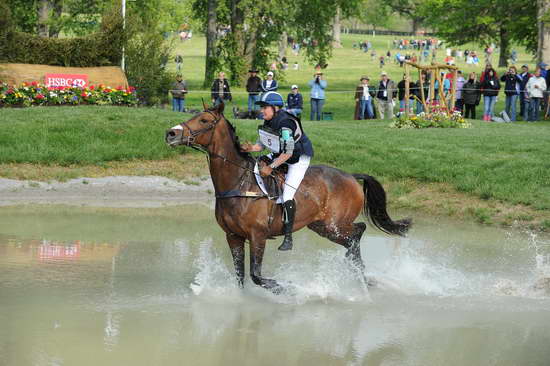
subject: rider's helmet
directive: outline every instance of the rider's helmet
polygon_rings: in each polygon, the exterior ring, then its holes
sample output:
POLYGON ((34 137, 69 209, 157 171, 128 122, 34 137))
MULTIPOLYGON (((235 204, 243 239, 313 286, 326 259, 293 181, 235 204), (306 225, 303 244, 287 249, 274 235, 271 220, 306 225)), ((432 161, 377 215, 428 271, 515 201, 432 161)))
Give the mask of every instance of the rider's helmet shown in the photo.
POLYGON ((259 101, 255 102, 255 104, 262 106, 275 106, 282 107, 284 106, 284 102, 283 98, 280 94, 276 92, 270 91, 271 92, 264 93, 259 101))

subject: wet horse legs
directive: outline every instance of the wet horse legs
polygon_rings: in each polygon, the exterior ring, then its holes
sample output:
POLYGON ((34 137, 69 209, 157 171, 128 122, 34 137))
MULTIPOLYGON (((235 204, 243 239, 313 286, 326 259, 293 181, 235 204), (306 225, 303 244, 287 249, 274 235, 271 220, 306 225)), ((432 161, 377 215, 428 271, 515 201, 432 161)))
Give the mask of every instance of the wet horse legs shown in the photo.
POLYGON ((235 268, 238 283, 240 287, 243 287, 244 277, 245 273, 244 262, 245 256, 244 245, 245 239, 234 234, 230 233, 226 234, 226 238, 231 251, 235 268))
POLYGON ((262 264, 266 241, 265 239, 252 238, 250 242, 250 273, 252 281, 257 285, 270 290, 274 293, 280 293, 282 290, 282 288, 275 280, 271 279, 263 278, 261 274, 262 264))

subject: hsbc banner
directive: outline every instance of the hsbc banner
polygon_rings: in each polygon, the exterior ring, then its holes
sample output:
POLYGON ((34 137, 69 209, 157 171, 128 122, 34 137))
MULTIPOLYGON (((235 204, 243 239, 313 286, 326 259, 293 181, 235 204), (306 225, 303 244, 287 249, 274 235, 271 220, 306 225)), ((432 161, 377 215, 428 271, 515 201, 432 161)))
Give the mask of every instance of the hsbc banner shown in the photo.
POLYGON ((45 85, 50 89, 60 89, 72 87, 79 87, 84 88, 88 86, 88 75, 84 74, 45 74, 45 85))

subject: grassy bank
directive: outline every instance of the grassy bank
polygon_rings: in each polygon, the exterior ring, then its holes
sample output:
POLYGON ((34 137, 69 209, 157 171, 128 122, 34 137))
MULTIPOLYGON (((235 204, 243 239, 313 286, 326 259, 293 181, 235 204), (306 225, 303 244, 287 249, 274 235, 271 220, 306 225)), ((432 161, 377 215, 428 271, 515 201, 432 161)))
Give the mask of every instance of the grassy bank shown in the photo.
MULTIPOLYGON (((393 204, 402 208, 419 209, 452 215, 468 215, 481 222, 496 222, 509 223, 520 220, 539 226, 550 226, 550 163, 547 157, 550 140, 550 123, 489 124, 475 121, 472 129, 397 130, 388 128, 388 122, 372 121, 324 121, 320 122, 305 122, 305 128, 312 139, 316 150, 315 163, 329 164, 350 172, 367 173, 378 177, 389 186, 393 204)), ((0 176, 5 177, 36 180, 65 179, 81 176, 120 175, 163 175, 180 179, 207 174, 206 164, 200 155, 187 149, 169 149, 163 142, 164 131, 182 120, 183 115, 166 110, 91 106, 77 107, 15 109, 2 110, 0 117, 0 176)), ((242 140, 255 140, 257 121, 237 120, 236 124, 242 140)))

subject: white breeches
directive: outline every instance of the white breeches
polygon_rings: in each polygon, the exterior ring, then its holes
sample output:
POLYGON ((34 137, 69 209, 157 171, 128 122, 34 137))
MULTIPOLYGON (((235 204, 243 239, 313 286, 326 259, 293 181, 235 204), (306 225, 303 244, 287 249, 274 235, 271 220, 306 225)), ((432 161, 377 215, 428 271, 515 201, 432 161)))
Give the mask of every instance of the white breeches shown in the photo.
POLYGON ((311 157, 305 155, 301 155, 298 162, 292 164, 288 164, 288 172, 286 176, 286 183, 283 189, 283 203, 294 198, 295 193, 302 181, 310 163, 311 157))

